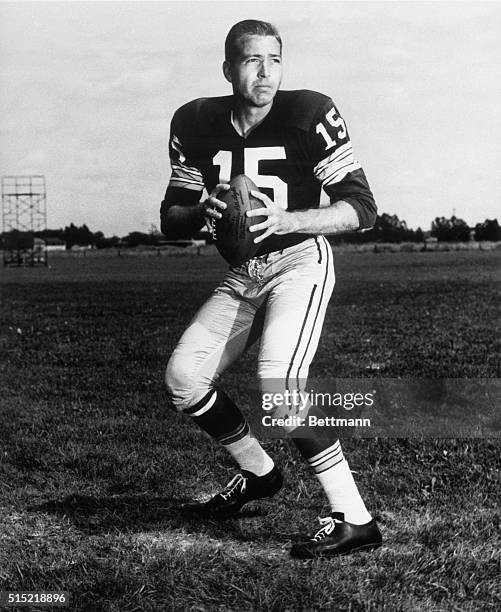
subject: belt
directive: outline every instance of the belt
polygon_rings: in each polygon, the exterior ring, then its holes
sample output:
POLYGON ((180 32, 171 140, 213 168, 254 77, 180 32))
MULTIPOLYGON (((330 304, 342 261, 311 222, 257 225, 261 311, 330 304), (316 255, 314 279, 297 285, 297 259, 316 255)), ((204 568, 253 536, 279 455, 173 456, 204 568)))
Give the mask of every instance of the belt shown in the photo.
POLYGON ((267 263, 269 253, 261 256, 252 258, 245 263, 249 276, 258 282, 262 282, 263 278, 263 270, 267 263))

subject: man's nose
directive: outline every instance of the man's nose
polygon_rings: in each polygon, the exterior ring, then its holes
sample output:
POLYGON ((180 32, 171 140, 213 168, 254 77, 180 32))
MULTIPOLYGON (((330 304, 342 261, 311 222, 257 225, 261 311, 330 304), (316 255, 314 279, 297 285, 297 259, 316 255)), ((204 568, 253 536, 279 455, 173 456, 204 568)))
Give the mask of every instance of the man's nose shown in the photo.
POLYGON ((259 75, 260 77, 265 78, 269 76, 270 72, 270 66, 268 62, 263 60, 260 64, 259 75))

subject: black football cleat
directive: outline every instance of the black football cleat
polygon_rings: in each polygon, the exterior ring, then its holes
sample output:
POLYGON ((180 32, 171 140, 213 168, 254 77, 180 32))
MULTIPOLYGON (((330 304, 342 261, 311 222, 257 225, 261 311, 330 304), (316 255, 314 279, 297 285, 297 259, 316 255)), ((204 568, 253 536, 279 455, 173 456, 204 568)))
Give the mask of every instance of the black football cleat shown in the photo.
POLYGON ((182 514, 204 518, 220 519, 229 518, 236 515, 244 505, 251 501, 271 497, 280 490, 283 484, 283 476, 276 466, 269 473, 259 477, 245 470, 235 476, 223 490, 205 503, 191 503, 183 505, 181 508, 182 514))
POLYGON ((344 521, 344 514, 335 512, 325 518, 319 518, 321 529, 308 540, 294 544, 290 552, 291 556, 297 558, 310 558, 343 555, 358 551, 368 551, 379 547, 382 542, 381 533, 374 519, 363 525, 352 524, 344 521))

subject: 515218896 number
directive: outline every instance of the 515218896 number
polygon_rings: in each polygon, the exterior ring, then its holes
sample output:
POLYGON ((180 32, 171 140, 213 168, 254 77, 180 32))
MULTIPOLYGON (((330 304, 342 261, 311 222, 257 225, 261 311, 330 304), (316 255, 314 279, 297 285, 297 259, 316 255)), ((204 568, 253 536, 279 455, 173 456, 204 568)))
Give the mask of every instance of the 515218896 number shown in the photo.
POLYGON ((8 607, 9 606, 30 606, 34 605, 41 606, 56 606, 67 607, 69 604, 69 592, 42 592, 4 591, 0 591, 0 606, 8 607))

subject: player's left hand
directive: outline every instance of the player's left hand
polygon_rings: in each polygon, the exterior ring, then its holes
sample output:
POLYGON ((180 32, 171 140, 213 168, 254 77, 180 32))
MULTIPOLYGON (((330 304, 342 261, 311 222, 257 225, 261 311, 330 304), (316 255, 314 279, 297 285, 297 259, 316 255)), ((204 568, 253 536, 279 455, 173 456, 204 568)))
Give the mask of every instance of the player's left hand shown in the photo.
POLYGON ((287 211, 273 201, 266 195, 258 191, 252 190, 251 195, 263 202, 265 208, 251 210, 246 213, 248 217, 252 217, 267 216, 266 220, 260 223, 253 225, 249 228, 249 232, 265 231, 254 239, 254 243, 260 243, 269 236, 273 234, 277 234, 281 235, 291 233, 295 230, 294 218, 293 214, 287 211))

